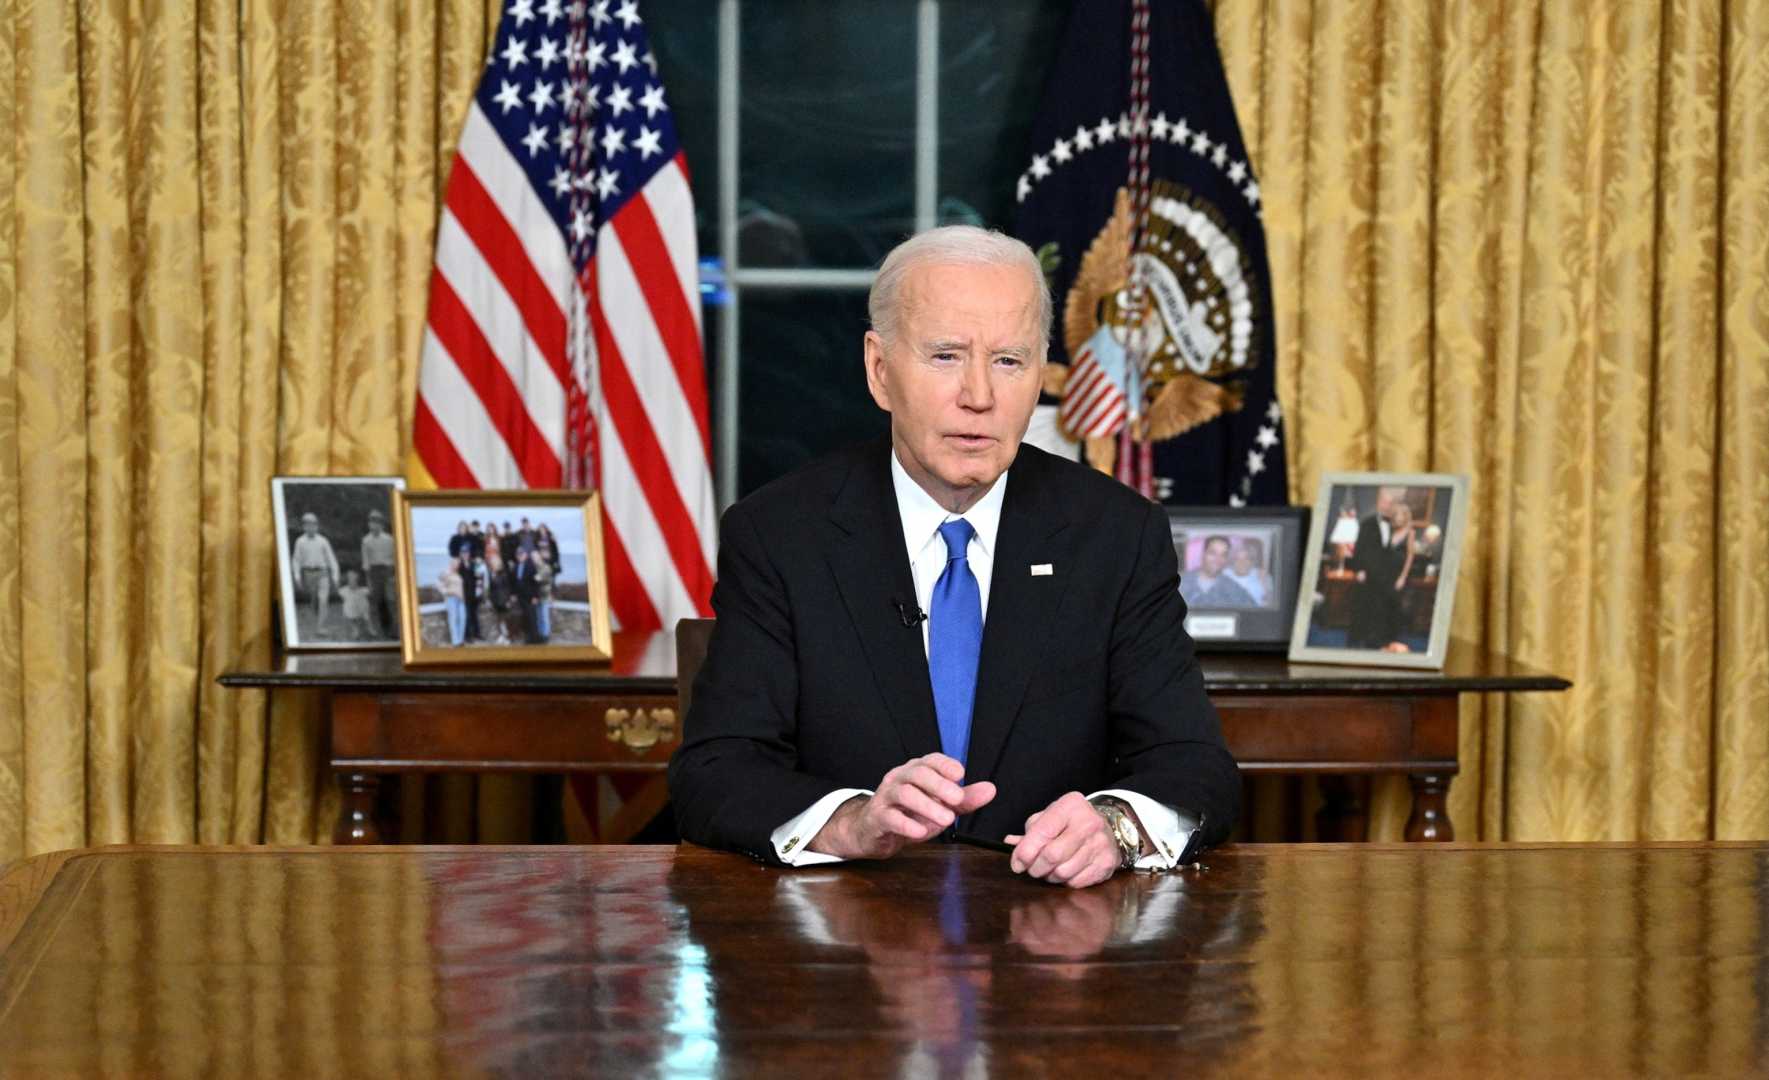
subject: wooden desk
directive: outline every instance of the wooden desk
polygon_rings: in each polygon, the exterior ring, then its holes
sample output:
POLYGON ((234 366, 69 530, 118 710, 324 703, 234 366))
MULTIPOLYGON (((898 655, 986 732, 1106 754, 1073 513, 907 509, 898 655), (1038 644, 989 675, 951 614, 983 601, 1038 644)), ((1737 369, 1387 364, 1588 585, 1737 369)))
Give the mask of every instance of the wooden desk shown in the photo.
MULTIPOLYGON (((315 689, 329 696, 329 759, 344 796, 334 839, 340 843, 379 843, 382 834, 373 816, 379 774, 442 771, 662 771, 679 739, 673 637, 617 638, 614 670, 532 669, 502 667, 406 669, 397 653, 312 653, 281 656, 269 667, 229 669, 218 680, 227 687, 315 689)), ((1226 742, 1245 771, 1331 774, 1407 773, 1415 800, 1405 836, 1410 840, 1451 840, 1454 835, 1445 799, 1458 767, 1458 696, 1465 692, 1559 691, 1569 682, 1454 642, 1442 672, 1291 663, 1270 654, 1216 654, 1202 657, 1206 686, 1221 713, 1226 742)), ((1338 838, 1361 839, 1362 822, 1348 788, 1329 786, 1329 816, 1343 820, 1338 838)))
POLYGON ((1243 846, 1210 854, 1206 871, 1123 876, 1079 894, 1015 878, 1000 855, 945 847, 918 849, 893 862, 781 872, 700 848, 112 849, 29 860, 0 876, 0 1071, 25 1075, 843 1075, 1761 1076, 1769 1073, 1769 845, 1491 846, 1243 846))

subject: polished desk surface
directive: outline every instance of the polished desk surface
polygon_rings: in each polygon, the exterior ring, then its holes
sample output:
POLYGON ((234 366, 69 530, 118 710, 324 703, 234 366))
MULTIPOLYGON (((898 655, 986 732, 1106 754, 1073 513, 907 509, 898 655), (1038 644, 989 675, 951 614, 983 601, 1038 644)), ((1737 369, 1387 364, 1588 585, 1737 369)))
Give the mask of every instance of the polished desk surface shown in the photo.
POLYGON ((891 862, 785 872, 696 848, 409 849, 112 849, 39 857, 0 875, 0 1073, 166 1075, 580 1074, 613 1075, 1587 1075, 1769 1075, 1769 845, 1465 846, 1243 846, 1209 854, 1205 870, 1125 876, 1077 893, 1016 878, 1001 855, 964 848, 921 848, 891 862))
MULTIPOLYGON (((657 694, 675 691, 675 641, 672 633, 615 635, 613 663, 592 667, 491 665, 407 668, 397 650, 277 653, 265 664, 236 663, 219 678, 222 685, 239 688, 324 688, 365 691, 595 691, 616 688, 657 694)), ((1464 642, 1452 641, 1443 670, 1423 670, 1290 662, 1278 653, 1201 653, 1199 659, 1208 692, 1215 693, 1325 693, 1390 694, 1495 691, 1561 691, 1571 686, 1567 680, 1464 642)))

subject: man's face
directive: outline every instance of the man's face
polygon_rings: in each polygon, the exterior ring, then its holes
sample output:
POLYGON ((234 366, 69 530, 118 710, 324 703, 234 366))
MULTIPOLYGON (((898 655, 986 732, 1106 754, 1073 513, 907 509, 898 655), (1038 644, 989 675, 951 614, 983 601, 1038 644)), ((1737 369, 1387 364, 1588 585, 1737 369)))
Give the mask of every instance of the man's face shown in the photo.
POLYGON ((1220 541, 1212 541, 1206 543, 1202 556, 1202 570, 1205 575, 1214 577, 1221 573, 1226 563, 1228 549, 1226 544, 1220 541))
POLYGON ((302 528, 304 533, 310 536, 316 534, 318 530, 318 523, 313 520, 309 519, 302 522, 302 528))
POLYGON ((977 501, 1013 462, 1040 392, 1044 343, 1040 340, 1034 283, 1020 267, 926 264, 911 269, 904 281, 898 330, 887 344, 875 330, 865 335, 865 363, 869 388, 877 405, 891 414, 892 444, 907 473, 948 511, 961 512, 977 501))
POLYGON ((1251 553, 1246 547, 1238 549, 1234 554, 1233 563, 1236 574, 1247 574, 1254 568, 1251 553))

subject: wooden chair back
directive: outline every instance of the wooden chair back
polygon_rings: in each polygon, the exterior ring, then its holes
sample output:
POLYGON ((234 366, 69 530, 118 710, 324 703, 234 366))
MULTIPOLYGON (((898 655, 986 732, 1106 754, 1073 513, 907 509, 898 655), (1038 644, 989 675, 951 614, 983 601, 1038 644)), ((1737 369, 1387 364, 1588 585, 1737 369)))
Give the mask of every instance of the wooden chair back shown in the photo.
POLYGON ((683 618, 676 625, 678 709, 681 722, 685 722, 689 709, 693 683, 705 659, 715 621, 709 618, 683 618))

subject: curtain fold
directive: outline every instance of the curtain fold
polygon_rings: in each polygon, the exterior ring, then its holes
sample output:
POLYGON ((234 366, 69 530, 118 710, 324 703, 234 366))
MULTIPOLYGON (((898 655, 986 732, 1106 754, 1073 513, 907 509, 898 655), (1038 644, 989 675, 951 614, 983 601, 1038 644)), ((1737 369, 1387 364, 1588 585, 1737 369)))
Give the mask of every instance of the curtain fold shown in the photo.
POLYGON ((1764 507, 1769 507, 1769 286, 1769 127, 1769 52, 1763 3, 1727 5, 1721 27, 1722 54, 1715 63, 1720 84, 1721 171, 1717 178, 1719 283, 1717 351, 1719 355, 1716 562, 1723 576, 1715 584, 1714 835, 1721 840, 1761 837, 1769 826, 1769 689, 1769 556, 1765 555, 1764 507))
MULTIPOLYGON (((1292 426, 1292 500, 1311 504, 1325 470, 1463 471, 1475 481, 1453 635, 1574 680, 1570 693, 1466 700, 1451 811, 1461 838, 1574 840, 1769 836, 1769 560, 1760 553, 1769 528, 1769 316, 1768 9, 1758 0, 1703 0, 1409 4, 1397 0, 1222 2, 1214 5, 1219 41, 1262 183, 1278 316, 1280 395, 1292 426)), ((1402 780, 1375 785, 1372 836, 1399 838, 1411 796, 1402 780)))
MULTIPOLYGON (((1769 837, 1769 178, 1769 11, 1761 0, 1403 2, 1399 0, 1222 0, 1213 7, 1222 54, 1264 195, 1276 307, 1280 396, 1290 419, 1293 501, 1311 504, 1323 471, 1358 468, 1467 472, 1475 482, 1453 633, 1576 682, 1570 693, 1466 700, 1452 812, 1462 837, 1487 839, 1769 837)), ((115 0, 19 4, 0 20, 0 303, 0 861, 57 848, 126 841, 303 842, 327 840, 337 795, 321 777, 317 703, 306 695, 223 692, 213 679, 232 662, 269 658, 273 588, 271 474, 398 472, 405 456, 437 209, 459 121, 499 15, 496 0, 284 3, 279 0, 207 0, 148 11, 115 0)), ((441 794, 455 834, 522 813, 496 786, 441 794)), ((1398 778, 1376 784, 1373 834, 1398 838, 1411 795, 1398 778)))
POLYGON ((337 795, 320 775, 317 703, 307 696, 222 691, 213 680, 231 663, 269 658, 275 563, 267 480, 274 474, 399 472, 406 442, 438 201, 455 131, 501 7, 491 0, 407 0, 397 5, 216 0, 144 10, 115 0, 9 7, 0 40, 0 270, 0 859, 90 843, 312 841, 328 839, 337 795))

